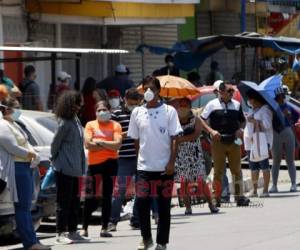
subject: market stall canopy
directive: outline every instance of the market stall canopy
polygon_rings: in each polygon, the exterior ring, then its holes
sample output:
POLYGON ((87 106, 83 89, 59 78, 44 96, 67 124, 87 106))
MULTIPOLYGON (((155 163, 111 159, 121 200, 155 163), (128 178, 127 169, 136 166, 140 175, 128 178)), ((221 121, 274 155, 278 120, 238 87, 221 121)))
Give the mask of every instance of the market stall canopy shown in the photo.
POLYGON ((204 60, 222 48, 233 49, 243 46, 244 47, 254 47, 271 48, 277 51, 284 52, 291 55, 300 54, 300 39, 287 37, 276 37, 264 36, 260 34, 252 32, 252 33, 247 32, 235 35, 217 35, 199 38, 175 43, 171 48, 167 48, 145 44, 141 44, 136 50, 142 53, 146 49, 155 54, 174 54, 176 67, 188 71, 200 67, 204 60))

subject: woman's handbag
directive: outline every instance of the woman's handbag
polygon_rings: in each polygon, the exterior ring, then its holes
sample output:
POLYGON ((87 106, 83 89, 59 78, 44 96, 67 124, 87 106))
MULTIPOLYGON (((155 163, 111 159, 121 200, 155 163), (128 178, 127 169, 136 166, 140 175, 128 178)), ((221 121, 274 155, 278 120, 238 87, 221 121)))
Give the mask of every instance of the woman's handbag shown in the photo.
POLYGON ((254 127, 254 131, 252 141, 250 152, 250 161, 254 162, 258 162, 269 158, 269 152, 267 138, 265 133, 259 124, 260 123, 256 123, 254 127))

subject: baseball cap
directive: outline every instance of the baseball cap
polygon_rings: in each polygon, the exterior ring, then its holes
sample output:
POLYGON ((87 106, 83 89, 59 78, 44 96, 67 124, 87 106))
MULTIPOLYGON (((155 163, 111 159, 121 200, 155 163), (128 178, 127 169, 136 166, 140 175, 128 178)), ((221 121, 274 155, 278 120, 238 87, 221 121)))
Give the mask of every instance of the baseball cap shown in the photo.
POLYGON ((219 80, 215 81, 213 85, 214 89, 214 90, 218 91, 221 89, 219 89, 221 84, 224 84, 224 81, 222 80, 219 80))
POLYGON ((125 65, 124 64, 120 64, 116 66, 115 71, 119 73, 127 73, 127 70, 125 65))
POLYGON ((67 79, 71 79, 71 75, 70 75, 67 73, 63 71, 59 72, 59 73, 57 77, 58 80, 62 80, 62 81, 67 79))
POLYGON ((108 93, 107 93, 109 98, 118 97, 120 97, 120 93, 119 90, 115 89, 111 89, 113 90, 108 91, 108 93))

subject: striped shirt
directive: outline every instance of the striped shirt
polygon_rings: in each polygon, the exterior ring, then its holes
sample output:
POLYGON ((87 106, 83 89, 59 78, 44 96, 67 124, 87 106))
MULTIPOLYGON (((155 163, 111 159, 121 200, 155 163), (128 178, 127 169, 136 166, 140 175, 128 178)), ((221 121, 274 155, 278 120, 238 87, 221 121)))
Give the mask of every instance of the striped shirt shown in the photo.
MULTIPOLYGON (((132 158, 136 157, 136 151, 134 143, 134 140, 129 137, 125 136, 127 137, 123 137, 122 144, 122 145, 119 151, 119 158, 132 158)), ((121 125, 123 134, 125 131, 127 134, 128 130, 131 113, 124 109, 120 110, 120 109, 116 110, 112 113, 112 120, 117 121, 121 125)))

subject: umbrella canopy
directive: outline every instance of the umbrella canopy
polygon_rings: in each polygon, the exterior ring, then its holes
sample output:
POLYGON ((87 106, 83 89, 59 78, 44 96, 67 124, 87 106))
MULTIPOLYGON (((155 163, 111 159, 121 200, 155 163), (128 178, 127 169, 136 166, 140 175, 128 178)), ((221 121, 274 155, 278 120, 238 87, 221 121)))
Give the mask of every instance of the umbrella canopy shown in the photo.
POLYGON ((247 94, 246 96, 247 91, 251 89, 257 91, 264 99, 272 109, 274 113, 281 123, 283 126, 284 122, 284 117, 278 104, 274 99, 275 98, 275 94, 274 92, 276 88, 280 86, 280 82, 278 82, 279 78, 276 76, 268 78, 259 85, 253 82, 247 81, 243 81, 237 86, 244 100, 247 100, 247 94))
MULTIPOLYGON (((199 94, 200 92, 194 85, 187 80, 183 78, 170 75, 167 75, 163 76, 158 76, 157 78, 160 82, 161 87, 160 96, 165 97, 181 98, 189 96, 193 96, 199 94)), ((143 92, 143 91, 141 84, 138 88, 139 92, 143 92)))

